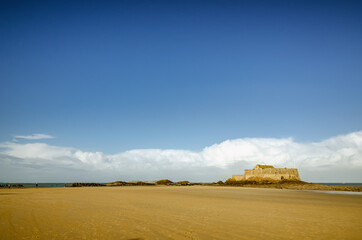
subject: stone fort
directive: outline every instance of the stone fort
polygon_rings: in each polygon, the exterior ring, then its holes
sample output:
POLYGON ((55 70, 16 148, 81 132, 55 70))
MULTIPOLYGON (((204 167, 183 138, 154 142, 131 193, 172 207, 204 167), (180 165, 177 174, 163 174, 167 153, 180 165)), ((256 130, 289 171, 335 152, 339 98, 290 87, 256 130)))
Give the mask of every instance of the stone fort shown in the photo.
POLYGON ((258 164, 253 168, 255 169, 245 169, 244 171, 244 175, 234 175, 232 176, 232 180, 237 181, 249 180, 264 179, 269 179, 277 181, 286 180, 301 180, 298 171, 298 169, 294 168, 274 168, 273 166, 269 165, 262 165, 258 164))

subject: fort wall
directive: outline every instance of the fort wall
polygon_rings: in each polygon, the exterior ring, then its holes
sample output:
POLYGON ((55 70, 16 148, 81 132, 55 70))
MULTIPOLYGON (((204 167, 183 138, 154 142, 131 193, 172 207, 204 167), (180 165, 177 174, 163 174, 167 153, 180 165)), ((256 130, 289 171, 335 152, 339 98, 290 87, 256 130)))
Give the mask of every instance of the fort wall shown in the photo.
POLYGON ((300 175, 299 177, 298 169, 294 168, 272 168, 274 167, 268 168, 260 168, 256 167, 252 170, 248 169, 244 170, 244 175, 234 175, 233 174, 232 179, 236 181, 248 180, 252 180, 253 178, 260 179, 271 179, 276 181, 285 180, 300 180, 300 175))

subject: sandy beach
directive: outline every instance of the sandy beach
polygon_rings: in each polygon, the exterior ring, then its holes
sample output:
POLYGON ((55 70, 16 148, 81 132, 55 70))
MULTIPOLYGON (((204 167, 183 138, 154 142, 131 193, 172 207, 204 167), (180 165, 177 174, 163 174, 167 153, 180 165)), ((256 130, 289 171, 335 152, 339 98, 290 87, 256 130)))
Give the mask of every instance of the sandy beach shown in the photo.
POLYGON ((329 194, 281 189, 263 189, 232 187, 217 187, 199 186, 177 187, 155 186, 153 187, 99 187, 77 188, 19 189, 0 189, 0 239, 166 239, 362 239, 362 195, 329 194))

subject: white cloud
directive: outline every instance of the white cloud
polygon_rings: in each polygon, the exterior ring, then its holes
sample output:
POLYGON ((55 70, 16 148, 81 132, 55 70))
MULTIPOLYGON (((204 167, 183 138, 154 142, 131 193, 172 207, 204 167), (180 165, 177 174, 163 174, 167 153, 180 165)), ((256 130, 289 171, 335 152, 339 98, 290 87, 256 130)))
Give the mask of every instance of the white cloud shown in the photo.
POLYGON ((321 142, 307 143, 297 143, 291 138, 276 139, 272 138, 248 138, 229 140, 206 147, 199 152, 183 150, 141 149, 126 151, 118 154, 108 155, 101 152, 87 152, 69 147, 54 146, 43 143, 31 143, 23 144, 11 142, 1 143, 0 162, 6 167, 12 164, 18 167, 45 167, 49 169, 69 169, 80 172, 89 171, 96 171, 99 175, 93 175, 95 180, 99 177, 113 176, 137 179, 160 178, 165 177, 205 181, 222 179, 224 180, 232 174, 242 174, 244 168, 251 168, 258 163, 272 164, 277 167, 295 167, 299 168, 301 176, 305 176, 309 181, 362 181, 362 135, 362 131, 327 139, 321 142))
POLYGON ((55 137, 49 135, 43 134, 34 134, 32 135, 20 135, 14 136, 14 139, 19 139, 34 140, 47 139, 51 139, 55 137))

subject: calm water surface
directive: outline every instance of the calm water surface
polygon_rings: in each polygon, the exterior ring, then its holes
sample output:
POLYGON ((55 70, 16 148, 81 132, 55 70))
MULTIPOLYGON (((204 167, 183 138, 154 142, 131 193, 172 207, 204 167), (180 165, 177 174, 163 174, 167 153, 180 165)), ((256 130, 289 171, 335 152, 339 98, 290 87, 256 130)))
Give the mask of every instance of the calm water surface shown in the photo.
MULTIPOLYGON (((38 188, 55 188, 64 187, 65 185, 68 186, 71 184, 69 183, 38 183, 38 188)), ((18 184, 23 185, 24 188, 34 188, 36 187, 35 183, 13 183, 9 182, 11 183, 0 183, 0 185, 6 185, 10 184, 12 185, 16 185, 18 184)))
MULTIPOLYGON (((41 188, 57 188, 67 186, 68 186, 72 183, 38 183, 38 187, 41 188)), ((316 183, 319 184, 327 185, 344 186, 362 186, 362 183, 316 183)), ((15 185, 20 184, 24 186, 24 188, 35 188, 35 183, 6 183, 2 182, 4 183, 0 183, 0 185, 6 185, 10 184, 15 185)), ((107 183, 103 183, 101 184, 105 184, 107 183)))
POLYGON ((362 183, 316 183, 318 184, 327 185, 342 186, 362 186, 362 183))

